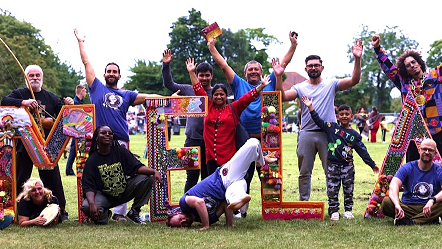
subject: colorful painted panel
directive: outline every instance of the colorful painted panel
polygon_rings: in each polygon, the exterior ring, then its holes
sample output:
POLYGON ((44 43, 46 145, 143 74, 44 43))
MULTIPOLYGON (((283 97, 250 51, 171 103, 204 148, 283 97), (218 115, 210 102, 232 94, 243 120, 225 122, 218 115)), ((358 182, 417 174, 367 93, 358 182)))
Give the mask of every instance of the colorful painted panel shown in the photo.
POLYGON ((199 169, 200 165, 200 147, 169 148, 167 144, 167 116, 202 116, 206 115, 207 105, 207 101, 206 97, 191 97, 173 97, 146 99, 147 140, 147 147, 146 152, 149 166, 160 172, 164 183, 162 186, 157 181, 153 186, 150 204, 150 217, 152 222, 166 221, 168 215, 168 211, 171 206, 176 206, 176 204, 171 204, 170 170, 178 170, 199 169))

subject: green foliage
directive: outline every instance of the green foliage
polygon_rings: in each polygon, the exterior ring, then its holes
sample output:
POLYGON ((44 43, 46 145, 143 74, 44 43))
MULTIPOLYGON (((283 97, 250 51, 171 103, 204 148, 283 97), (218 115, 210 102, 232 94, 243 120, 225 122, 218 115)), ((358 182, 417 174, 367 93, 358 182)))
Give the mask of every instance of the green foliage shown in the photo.
MULTIPOLYGON (((1 37, 15 55, 23 67, 34 64, 38 65, 43 69, 44 75, 43 87, 59 96, 75 96, 75 87, 83 77, 73 70, 71 66, 61 63, 57 55, 52 50, 50 46, 46 45, 45 41, 40 34, 40 31, 27 22, 19 21, 8 12, 0 9, 0 33, 1 37)), ((25 79, 19 67, 4 46, 0 46, 0 81, 3 87, 0 90, 0 99, 10 93, 13 89, 26 87, 25 79)))
MULTIPOLYGON (((223 72, 216 65, 206 45, 206 41, 199 31, 210 24, 201 18, 201 13, 195 9, 191 9, 188 16, 179 17, 177 21, 172 24, 172 31, 169 35, 171 39, 168 47, 172 51, 174 63, 171 64, 171 69, 175 82, 182 83, 190 82, 189 76, 184 63, 189 57, 193 57, 197 63, 204 62, 208 62, 214 66, 214 74, 213 83, 226 82, 223 72)), ((267 60, 268 56, 266 52, 268 45, 273 42, 279 42, 275 37, 264 33, 264 28, 256 29, 241 29, 234 33, 229 29, 222 29, 222 35, 217 38, 216 47, 220 53, 237 74, 241 77, 243 76, 244 67, 247 62, 251 60, 256 60, 262 64, 264 72, 268 72, 268 69, 272 67, 267 60)))
POLYGON ((146 62, 143 60, 139 60, 134 64, 136 65, 129 70, 135 74, 129 76, 130 80, 124 84, 124 88, 131 90, 137 90, 141 93, 154 93, 162 95, 171 95, 170 91, 165 88, 162 83, 161 72, 161 65, 155 62, 149 62, 146 66, 146 62))
MULTIPOLYGON (((362 71, 361 80, 357 87, 355 87, 351 90, 348 99, 352 99, 355 104, 352 107, 356 106, 361 107, 377 106, 381 112, 390 112, 390 104, 391 100, 390 93, 395 86, 386 76, 382 71, 376 59, 376 57, 371 45, 371 37, 377 32, 369 30, 368 26, 363 25, 360 34, 355 36, 362 39, 365 49, 362 58, 362 71)), ((387 54, 392 62, 395 63, 397 57, 403 53, 406 49, 415 49, 419 46, 417 42, 405 36, 402 31, 396 26, 391 28, 387 26, 382 33, 379 33, 381 40, 381 47, 385 49, 387 54)), ((351 45, 349 45, 348 56, 351 62, 355 61, 351 51, 351 45)))
POLYGON ((442 63, 442 39, 434 42, 429 46, 431 47, 430 50, 428 52, 429 55, 427 59, 427 69, 434 68, 442 63))

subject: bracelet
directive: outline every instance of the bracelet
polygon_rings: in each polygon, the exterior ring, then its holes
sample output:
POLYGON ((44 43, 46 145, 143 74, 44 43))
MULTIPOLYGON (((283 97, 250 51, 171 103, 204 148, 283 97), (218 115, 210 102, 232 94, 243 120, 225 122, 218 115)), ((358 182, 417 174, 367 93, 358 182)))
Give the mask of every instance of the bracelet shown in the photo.
POLYGON ((437 201, 436 197, 434 196, 432 197, 433 203, 434 205, 437 201))

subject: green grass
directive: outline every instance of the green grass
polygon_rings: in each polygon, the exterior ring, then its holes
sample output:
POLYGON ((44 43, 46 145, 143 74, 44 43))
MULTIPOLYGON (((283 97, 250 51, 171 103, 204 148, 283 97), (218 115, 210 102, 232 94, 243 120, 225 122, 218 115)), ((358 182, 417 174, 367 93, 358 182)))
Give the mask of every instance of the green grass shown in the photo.
MULTIPOLYGON (((51 228, 32 227, 24 228, 13 225, 0 232, 0 244, 2 248, 147 248, 287 248, 428 248, 434 248, 441 244, 439 237, 442 230, 441 226, 432 225, 405 227, 395 227, 391 218, 377 219, 363 219, 363 215, 377 176, 373 174, 370 168, 356 155, 355 160, 356 169, 353 213, 356 219, 332 222, 326 214, 325 221, 315 220, 293 220, 289 221, 273 220, 261 221, 260 188, 256 173, 252 183, 252 198, 247 218, 235 220, 236 228, 226 227, 224 216, 207 231, 199 231, 199 223, 194 224, 191 229, 170 229, 162 223, 152 223, 142 226, 126 222, 118 222, 111 221, 109 225, 103 226, 79 224, 73 220, 77 218, 76 182, 74 177, 65 177, 64 170, 66 160, 62 159, 60 163, 67 201, 67 209, 70 215, 70 220, 51 228)), ((296 134, 283 134, 284 201, 298 201, 297 179, 296 134)), ((325 179, 319 158, 317 157, 312 178, 312 201, 327 201, 325 190, 325 179)), ((378 165, 382 164, 388 145, 380 142, 380 130, 378 136, 378 143, 366 143, 369 152, 378 165)), ((185 178, 185 173, 181 171, 172 173, 172 194, 175 201, 182 195, 185 178)), ((131 136, 131 150, 138 155, 143 155, 146 137, 142 135, 131 136)), ((184 133, 181 129, 181 135, 172 136, 171 146, 182 146, 184 139, 184 133)), ((149 207, 143 207, 142 212, 147 212, 149 207)), ((387 133, 387 141, 391 138, 387 133)), ((36 176, 36 170, 32 173, 36 176)))

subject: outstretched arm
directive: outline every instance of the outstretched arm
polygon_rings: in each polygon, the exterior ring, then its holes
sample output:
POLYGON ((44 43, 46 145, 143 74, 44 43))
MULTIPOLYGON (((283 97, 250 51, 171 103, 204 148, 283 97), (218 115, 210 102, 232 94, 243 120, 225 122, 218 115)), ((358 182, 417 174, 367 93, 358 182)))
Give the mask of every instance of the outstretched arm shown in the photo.
POLYGON ((189 207, 194 208, 196 209, 199 216, 201 220, 202 226, 200 229, 200 230, 204 230, 209 228, 209 218, 206 206, 205 207, 205 203, 203 199, 195 196, 186 196, 185 199, 185 201, 189 207))
POLYGON ((207 42, 208 49, 212 56, 215 61, 221 69, 223 72, 226 78, 228 83, 232 83, 234 78, 235 74, 234 70, 229 66, 225 60, 218 51, 215 46, 216 40, 216 38, 213 38, 213 39, 207 42))
POLYGON ((81 37, 79 34, 77 29, 74 29, 74 33, 77 39, 79 47, 80 53, 81 58, 83 63, 85 67, 86 80, 88 87, 91 87, 93 82, 95 78, 95 73, 93 68, 88 58, 87 54, 85 50, 84 44, 85 40, 85 36, 81 37))
POLYGON ((133 103, 134 107, 136 105, 144 104, 144 102, 146 98, 155 97, 164 97, 164 96, 157 94, 151 94, 139 93, 133 103))
POLYGON ((352 87, 358 83, 359 83, 361 76, 361 58, 363 50, 363 45, 362 40, 358 39, 359 40, 355 40, 355 43, 353 47, 352 45, 352 52, 354 56, 354 69, 351 77, 348 77, 340 80, 339 89, 340 90, 342 91, 352 87))
POLYGON ((291 44, 288 51, 287 52, 284 56, 281 61, 281 65, 285 68, 290 62, 293 56, 298 44, 297 40, 297 36, 293 33, 295 32, 290 31, 289 33, 289 37, 291 44))

